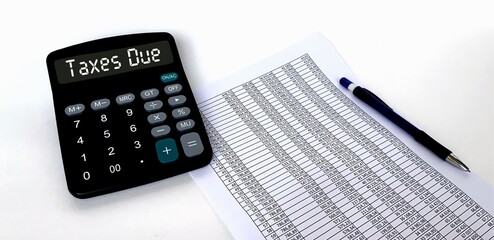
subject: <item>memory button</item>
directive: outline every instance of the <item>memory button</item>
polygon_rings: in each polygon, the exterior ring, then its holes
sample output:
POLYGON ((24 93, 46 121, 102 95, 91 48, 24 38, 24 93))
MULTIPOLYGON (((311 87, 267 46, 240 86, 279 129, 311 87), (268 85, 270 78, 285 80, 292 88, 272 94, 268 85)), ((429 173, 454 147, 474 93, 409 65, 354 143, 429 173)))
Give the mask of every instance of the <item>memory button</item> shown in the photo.
POLYGON ((66 107, 64 111, 67 116, 73 116, 81 114, 84 111, 85 107, 83 104, 74 104, 76 105, 71 105, 66 107))
POLYGON ((117 105, 124 105, 129 104, 133 102, 135 98, 135 95, 131 93, 126 93, 128 94, 123 94, 116 97, 116 101, 117 105))
POLYGON ((96 100, 92 102, 91 103, 91 108, 96 111, 102 110, 108 108, 110 105, 110 100, 106 98, 102 99, 96 100))

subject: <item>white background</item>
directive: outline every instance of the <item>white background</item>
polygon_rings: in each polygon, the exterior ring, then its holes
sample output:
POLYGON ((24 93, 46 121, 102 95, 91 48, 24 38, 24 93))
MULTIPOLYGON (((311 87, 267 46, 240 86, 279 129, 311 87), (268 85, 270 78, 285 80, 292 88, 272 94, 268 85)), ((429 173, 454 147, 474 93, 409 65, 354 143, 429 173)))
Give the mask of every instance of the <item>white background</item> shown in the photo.
POLYGON ((204 198, 199 189, 187 174, 144 186, 87 200, 78 200, 71 196, 66 188, 59 148, 50 88, 45 61, 47 54, 54 50, 85 41, 121 34, 156 31, 167 31, 175 36, 188 77, 194 88, 205 86, 259 61, 287 47, 315 31, 321 32, 329 39, 363 82, 357 83, 372 90, 391 105, 396 111, 452 150, 477 174, 494 186, 494 91, 494 18, 492 14, 493 5, 487 1, 416 1, 401 4, 396 1, 346 1, 339 3, 328 1, 250 1, 243 3, 228 1, 101 1, 12 1, 0 7, 0 130, 0 239, 101 239, 230 239, 231 235, 204 198))

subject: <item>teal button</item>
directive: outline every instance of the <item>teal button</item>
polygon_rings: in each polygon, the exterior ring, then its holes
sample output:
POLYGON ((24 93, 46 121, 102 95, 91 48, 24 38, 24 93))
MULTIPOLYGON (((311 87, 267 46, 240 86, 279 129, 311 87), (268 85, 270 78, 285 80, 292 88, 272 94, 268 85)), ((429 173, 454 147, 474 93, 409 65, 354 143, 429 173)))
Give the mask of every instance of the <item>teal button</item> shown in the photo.
POLYGON ((178 156, 178 152, 176 144, 174 140, 170 138, 166 139, 159 140, 156 144, 155 144, 158 157, 160 162, 163 163, 168 163, 177 160, 178 156))
POLYGON ((174 81, 178 79, 178 74, 174 72, 172 72, 170 73, 162 74, 160 78, 163 83, 173 82, 174 81))

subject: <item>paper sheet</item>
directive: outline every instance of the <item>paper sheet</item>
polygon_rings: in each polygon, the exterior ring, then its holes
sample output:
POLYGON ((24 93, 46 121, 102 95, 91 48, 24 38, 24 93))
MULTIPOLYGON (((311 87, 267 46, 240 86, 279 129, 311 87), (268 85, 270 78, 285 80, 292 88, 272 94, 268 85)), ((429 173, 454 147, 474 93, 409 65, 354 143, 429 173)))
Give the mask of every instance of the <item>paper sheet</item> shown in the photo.
POLYGON ((251 68, 196 93, 214 151, 214 157, 211 165, 190 173, 236 239, 457 239, 494 239, 494 189, 474 174, 461 172, 425 150, 398 128, 341 89, 337 82, 342 76, 360 82, 329 42, 322 35, 314 34, 298 44, 251 68))

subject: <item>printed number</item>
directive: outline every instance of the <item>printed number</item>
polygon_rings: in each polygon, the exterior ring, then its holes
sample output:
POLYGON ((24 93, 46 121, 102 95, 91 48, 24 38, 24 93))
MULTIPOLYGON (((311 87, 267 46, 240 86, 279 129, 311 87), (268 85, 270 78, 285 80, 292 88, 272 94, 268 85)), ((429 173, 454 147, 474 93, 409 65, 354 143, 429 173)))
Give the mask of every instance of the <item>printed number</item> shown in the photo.
POLYGON ((134 125, 136 124, 132 124, 131 126, 130 124, 130 131, 132 132, 136 132, 137 130, 136 126, 134 125))
POLYGON ((140 141, 135 141, 134 143, 134 147, 137 149, 141 148, 141 146, 140 141))
POLYGON ((89 180, 90 178, 90 173, 87 171, 86 170, 83 174, 83 179, 85 180, 89 180))
POLYGON ((114 148, 115 147, 109 147, 108 150, 109 151, 108 155, 110 156, 115 155, 114 148))
POLYGON ((76 120, 74 121, 75 125, 76 130, 77 129, 79 125, 80 121, 81 120, 76 120))
POLYGON ((84 141, 82 137, 83 136, 80 136, 77 141, 77 143, 82 144, 84 143, 84 141))
POLYGON ((84 162, 86 161, 86 154, 85 153, 81 155, 81 159, 82 157, 84 162))
POLYGON ((101 122, 106 122, 108 120, 106 114, 102 114, 101 117, 101 122))
POLYGON ((128 109, 126 110, 127 116, 132 116, 133 114, 133 113, 132 109, 128 109))
POLYGON ((110 138, 111 134, 110 134, 109 130, 105 130, 104 133, 104 137, 106 138, 110 138))
POLYGON ((116 165, 110 165, 109 169, 110 171, 110 173, 120 172, 121 168, 122 167, 118 164, 114 164, 116 165))

